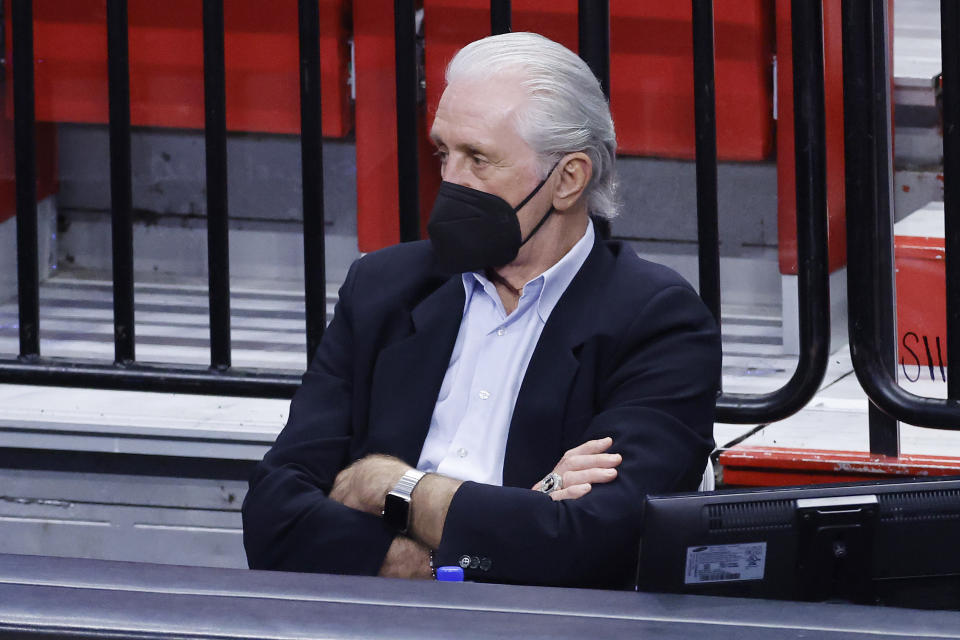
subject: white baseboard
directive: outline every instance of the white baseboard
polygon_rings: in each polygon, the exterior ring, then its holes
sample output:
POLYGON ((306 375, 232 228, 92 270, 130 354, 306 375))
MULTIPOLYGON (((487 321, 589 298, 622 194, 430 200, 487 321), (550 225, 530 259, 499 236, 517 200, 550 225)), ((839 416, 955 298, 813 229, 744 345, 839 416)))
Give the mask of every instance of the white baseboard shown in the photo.
MULTIPOLYGON (((780 291, 778 259, 776 248, 757 248, 739 256, 721 256, 720 261, 720 280, 722 305, 777 307, 780 303, 780 291)), ((671 251, 666 251, 652 243, 631 242, 631 244, 641 257, 667 266, 675 270, 695 287, 699 289, 698 258, 695 247, 675 245, 671 251)))
MULTIPOLYGON (((284 230, 263 230, 230 229, 229 235, 230 277, 259 281, 302 281, 304 270, 302 233, 284 230)), ((207 273, 207 236, 202 228, 153 225, 135 225, 134 230, 134 268, 138 277, 171 276, 205 278, 207 273)), ((73 220, 61 243, 59 256, 74 268, 87 271, 111 273, 110 227, 108 220, 73 220)), ((356 237, 328 234, 325 239, 327 283, 343 282, 348 267, 360 255, 356 243, 356 237)))

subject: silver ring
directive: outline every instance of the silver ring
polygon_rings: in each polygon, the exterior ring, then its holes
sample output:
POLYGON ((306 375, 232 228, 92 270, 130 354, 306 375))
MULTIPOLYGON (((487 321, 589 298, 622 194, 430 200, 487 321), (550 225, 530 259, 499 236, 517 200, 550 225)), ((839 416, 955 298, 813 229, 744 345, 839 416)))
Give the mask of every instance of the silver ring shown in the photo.
POLYGON ((554 472, 550 472, 541 482, 541 486, 539 491, 548 494, 563 488, 563 481, 562 476, 554 472))

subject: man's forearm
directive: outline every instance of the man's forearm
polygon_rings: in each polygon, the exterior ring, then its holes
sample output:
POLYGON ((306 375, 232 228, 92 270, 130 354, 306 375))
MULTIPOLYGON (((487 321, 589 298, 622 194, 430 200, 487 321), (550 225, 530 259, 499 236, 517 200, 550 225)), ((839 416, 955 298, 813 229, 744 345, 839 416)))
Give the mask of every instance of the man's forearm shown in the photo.
MULTIPOLYGON (((349 507, 378 516, 382 513, 386 494, 391 491, 405 472, 410 469, 409 465, 394 457, 379 455, 370 455, 352 464, 339 474, 330 493, 330 498, 349 507)), ((440 542, 447 513, 453 497, 462 481, 431 473, 423 477, 411 494, 410 525, 408 535, 429 548, 436 548, 440 542)))
POLYGON ((411 519, 409 535, 433 550, 439 546, 447 513, 454 495, 463 482, 438 474, 428 474, 423 477, 414 490, 411 497, 411 519))

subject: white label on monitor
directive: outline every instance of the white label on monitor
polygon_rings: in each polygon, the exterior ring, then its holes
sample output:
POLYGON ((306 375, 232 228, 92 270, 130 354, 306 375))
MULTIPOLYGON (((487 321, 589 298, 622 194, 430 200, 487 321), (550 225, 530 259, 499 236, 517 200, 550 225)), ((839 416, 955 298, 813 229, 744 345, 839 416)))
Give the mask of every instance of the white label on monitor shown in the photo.
POLYGON ((766 548, 766 542, 688 547, 686 561, 685 584, 697 584, 762 579, 764 575, 766 548))

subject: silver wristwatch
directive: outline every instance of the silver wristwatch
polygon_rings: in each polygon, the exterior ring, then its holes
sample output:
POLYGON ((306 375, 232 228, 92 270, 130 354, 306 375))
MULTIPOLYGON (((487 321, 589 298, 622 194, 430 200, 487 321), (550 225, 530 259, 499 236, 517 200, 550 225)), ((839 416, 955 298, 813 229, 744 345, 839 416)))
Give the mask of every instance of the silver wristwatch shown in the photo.
POLYGON ((411 494, 416 486, 426 473, 415 469, 410 469, 404 473, 393 489, 386 496, 382 516, 386 524, 399 534, 406 534, 409 528, 411 494))

